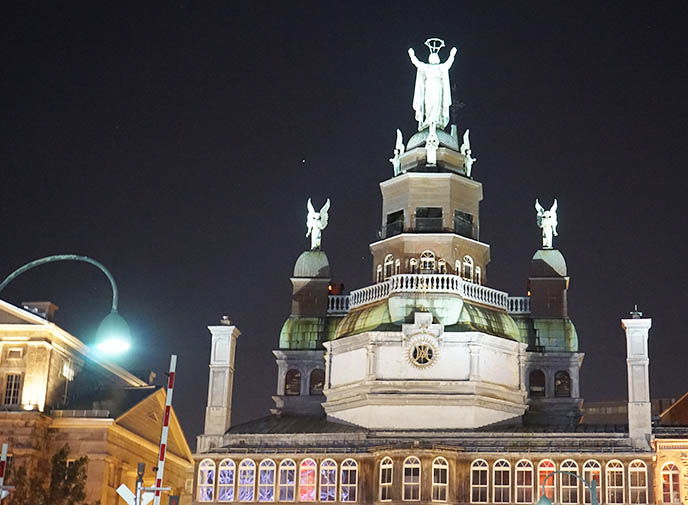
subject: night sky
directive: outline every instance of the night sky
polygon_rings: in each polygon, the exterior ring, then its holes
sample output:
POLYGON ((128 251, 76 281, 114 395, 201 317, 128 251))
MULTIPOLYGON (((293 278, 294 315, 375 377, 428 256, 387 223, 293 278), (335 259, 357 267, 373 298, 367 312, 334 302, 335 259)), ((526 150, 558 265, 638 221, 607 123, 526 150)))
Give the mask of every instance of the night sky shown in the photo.
MULTIPOLYGON (((348 2, 333 6, 334 2, 177 2, 11 2, 4 5, 1 20, 2 53, 0 159, 1 277, 30 260, 56 253, 80 253, 99 259, 112 271, 120 287, 120 310, 135 334, 135 349, 122 362, 129 370, 150 368, 163 375, 173 351, 180 356, 174 402, 190 441, 202 430, 210 348, 207 327, 226 313, 242 331, 237 349, 233 415, 235 424, 266 414, 276 385, 276 367, 271 353, 290 308, 290 275, 298 255, 309 246, 305 226, 307 197, 318 206, 331 197, 330 223, 322 238, 334 275, 349 291, 369 284, 373 270, 367 244, 375 240, 382 208, 378 184, 393 174, 390 162, 397 128, 408 138, 416 128, 411 105, 415 73, 406 53, 410 46, 426 61, 425 39, 436 35, 459 50, 451 72, 459 131, 470 128, 475 163, 472 175, 484 184, 480 239, 492 245, 487 285, 523 296, 530 258, 541 245, 533 205, 536 196, 547 207, 555 196, 559 202, 559 236, 554 242, 567 258, 570 277, 569 306, 585 357, 582 373, 582 393, 587 400, 626 399, 625 339, 619 322, 636 304, 654 320, 649 340, 652 397, 678 396, 688 389, 686 310, 688 107, 688 55, 681 3, 591 2, 348 2)), ((98 270, 86 264, 65 263, 45 266, 23 275, 1 294, 9 302, 50 299, 61 307, 55 322, 88 343, 110 306, 109 284, 98 270)))

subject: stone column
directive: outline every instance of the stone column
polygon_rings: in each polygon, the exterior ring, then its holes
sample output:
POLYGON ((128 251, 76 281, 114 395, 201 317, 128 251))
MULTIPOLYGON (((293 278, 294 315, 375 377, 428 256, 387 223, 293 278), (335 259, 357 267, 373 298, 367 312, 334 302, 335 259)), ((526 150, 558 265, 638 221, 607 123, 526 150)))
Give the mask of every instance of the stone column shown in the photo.
POLYGON ((621 319, 622 326, 626 333, 627 351, 628 387, 628 404, 629 436, 634 447, 641 449, 650 449, 650 440, 652 432, 651 421, 651 407, 649 389, 649 364, 648 341, 649 331, 652 321, 648 318, 642 318, 642 313, 636 311, 631 313, 632 319, 621 319))
POLYGON ((219 325, 207 327, 211 333, 211 349, 208 394, 208 399, 205 418, 205 435, 223 435, 229 429, 231 421, 231 404, 233 384, 235 351, 236 341, 241 332, 224 316, 219 325))

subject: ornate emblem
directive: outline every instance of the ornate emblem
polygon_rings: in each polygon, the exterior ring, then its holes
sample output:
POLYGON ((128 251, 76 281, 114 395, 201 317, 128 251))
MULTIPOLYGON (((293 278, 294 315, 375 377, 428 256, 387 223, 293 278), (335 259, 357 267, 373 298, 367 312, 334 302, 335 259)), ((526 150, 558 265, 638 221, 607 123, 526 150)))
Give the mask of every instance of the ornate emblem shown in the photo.
POLYGON ((419 368, 425 368, 433 365, 436 361, 438 354, 438 349, 432 340, 427 337, 421 337, 412 339, 408 348, 408 358, 411 364, 419 368))

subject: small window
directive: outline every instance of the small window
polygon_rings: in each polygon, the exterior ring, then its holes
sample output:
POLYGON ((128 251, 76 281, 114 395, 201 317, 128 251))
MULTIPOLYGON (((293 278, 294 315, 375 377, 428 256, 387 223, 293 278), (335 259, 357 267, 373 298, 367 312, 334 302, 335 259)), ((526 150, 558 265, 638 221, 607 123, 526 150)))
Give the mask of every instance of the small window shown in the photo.
POLYGON ((511 487, 510 476, 510 465, 508 461, 502 459, 495 462, 493 469, 493 503, 510 503, 510 491, 511 487))
MULTIPOLYGON (((596 482, 596 497, 599 504, 601 497, 601 467, 600 463, 594 460, 589 460, 584 463, 583 470, 583 479, 589 483, 596 482)), ((584 503, 589 504, 592 502, 590 489, 586 486, 584 486, 584 503)))
POLYGON ((296 463, 290 459, 286 459, 281 462, 279 468, 279 501, 284 502, 295 501, 296 473, 296 463))
POLYGON ((544 494, 550 501, 555 502, 555 494, 557 474, 549 475, 556 470, 554 462, 550 460, 542 460, 538 466, 538 497, 542 496, 543 483, 544 485, 544 494))
POLYGON ((435 269, 435 254, 431 251, 427 250, 422 252, 420 256, 420 265, 421 273, 433 273, 435 269))
POLYGON ((383 270, 382 265, 378 265, 376 271, 376 283, 381 283, 383 280, 383 270))
POLYGON ((479 460, 475 460, 471 465, 471 503, 488 503, 488 463, 481 459, 479 460))
POLYGON ((446 274, 447 273, 446 262, 444 259, 439 259, 437 263, 437 269, 438 273, 442 274, 446 274))
POLYGON ((474 262, 471 256, 466 255, 463 259, 463 276, 466 280, 473 281, 473 276, 474 262))
POLYGON ((437 502, 447 502, 448 477, 449 466, 446 459, 439 457, 434 460, 432 464, 432 501, 437 502))
POLYGON ((389 237, 403 233, 404 215, 403 210, 399 210, 399 211, 387 214, 386 227, 384 237, 389 237))
POLYGON ((459 210, 454 210, 454 233, 469 238, 473 238, 473 215, 459 210))
POLYGON ((409 261, 409 270, 411 274, 415 274, 419 273, 418 262, 419 261, 415 258, 411 258, 409 261))
POLYGON ((631 461, 629 468, 629 481, 630 503, 633 504, 640 504, 644 505, 648 503, 647 498, 647 468, 645 463, 639 460, 631 461))
POLYGON ((529 376, 529 393, 530 397, 545 397, 545 373, 541 370, 532 370, 529 376))
POLYGON ((624 468, 622 463, 617 460, 612 460, 606 464, 606 478, 607 504, 621 504, 625 502, 624 489, 624 468))
POLYGON ((555 375, 555 382, 554 387, 555 393, 555 397, 571 397, 571 387, 570 378, 569 374, 565 371, 558 371, 555 375))
POLYGON ((331 459, 326 459, 320 463, 320 480, 319 485, 320 489, 320 493, 319 497, 321 502, 332 501, 336 501, 337 479, 337 465, 335 461, 331 459))
POLYGON ((261 461, 259 468, 258 491, 258 501, 263 502, 271 502, 275 500, 275 470, 276 466, 274 461, 268 459, 261 461))
POLYGON ((22 359, 23 355, 23 350, 20 348, 9 348, 6 356, 8 360, 17 360, 22 359))
POLYGON ((529 504, 533 503, 533 464, 527 460, 521 460, 516 464, 515 477, 516 504, 529 504))
POLYGON ((317 466, 316 462, 312 459, 308 458, 303 460, 300 465, 299 476, 299 501, 304 502, 312 502, 316 501, 316 490, 317 482, 316 478, 317 466))
POLYGON ((285 396, 296 396, 300 395, 301 389, 301 372, 296 369, 290 369, 287 373, 285 379, 285 396))
POLYGON ((318 395, 322 394, 323 390, 325 377, 325 373, 323 369, 314 369, 310 375, 310 395, 318 395))
POLYGON ((395 275, 399 275, 401 272, 401 263, 400 259, 396 259, 395 261, 395 265, 394 270, 395 275))
POLYGON ((417 207, 415 212, 416 228, 416 232, 440 232, 443 230, 442 207, 417 207))
POLYGON ((7 374, 5 377, 5 384, 4 405, 18 405, 19 403, 21 387, 21 374, 7 374))
MULTIPOLYGON (((564 473, 560 475, 560 502, 563 504, 578 504, 578 479, 568 474, 564 473)), ((576 462, 572 460, 566 460, 560 465, 560 470, 568 472, 578 475, 578 466, 576 462)))
POLYGON ((386 279, 392 276, 393 274, 393 257, 391 254, 387 254, 384 260, 384 270, 383 268, 384 275, 384 279, 386 279))
POLYGON ((243 459, 239 466, 239 476, 238 491, 239 501, 246 502, 254 501, 255 489, 255 476, 256 466, 254 461, 250 459, 243 459))
POLYGON ((198 475, 198 500, 202 502, 209 502, 214 500, 214 494, 215 472, 216 467, 214 462, 209 459, 205 459, 199 464, 198 475))
POLYGON ((352 459, 345 459, 341 465, 341 477, 340 500, 342 502, 355 502, 357 499, 357 488, 358 466, 356 461, 352 459))
POLYGON ((478 284, 482 284, 482 280, 481 269, 479 266, 476 266, 475 269, 475 282, 478 284))
POLYGON ((393 481, 393 462, 391 458, 385 457, 380 464, 379 482, 380 492, 380 501, 392 501, 391 493, 393 481))
MULTIPOLYGON (((662 487, 662 497, 663 503, 675 503, 677 504, 681 503, 680 497, 679 476, 679 469, 674 463, 668 463, 663 466, 661 471, 662 487)), ((620 502, 610 502, 608 503, 622 503, 620 502)))
POLYGON ((414 457, 409 457, 404 461, 403 468, 403 501, 420 501, 420 487, 421 483, 420 478, 421 467, 419 458, 414 457))
POLYGON ((230 502, 234 501, 235 470, 235 463, 230 459, 225 459, 220 462, 218 474, 218 502, 230 502))

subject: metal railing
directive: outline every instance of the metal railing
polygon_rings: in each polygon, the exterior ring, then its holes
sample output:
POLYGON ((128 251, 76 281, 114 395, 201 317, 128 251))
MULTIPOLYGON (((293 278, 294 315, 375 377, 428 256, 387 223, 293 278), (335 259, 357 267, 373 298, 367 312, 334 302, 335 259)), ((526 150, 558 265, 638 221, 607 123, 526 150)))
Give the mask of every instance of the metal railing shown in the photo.
POLYGON ((509 313, 514 314, 528 314, 531 312, 530 305, 530 297, 508 297, 508 305, 507 309, 509 313))
POLYGON ((350 295, 350 307, 352 308, 375 302, 383 299, 394 293, 439 293, 456 294, 468 300, 506 310, 508 302, 508 294, 494 289, 464 280, 459 276, 448 274, 401 274, 395 275, 380 283, 353 291, 350 295))
POLYGON ((328 307, 327 314, 345 314, 349 312, 349 303, 350 299, 349 295, 329 295, 328 300, 328 307))

